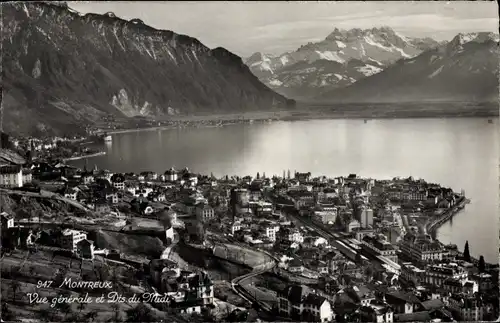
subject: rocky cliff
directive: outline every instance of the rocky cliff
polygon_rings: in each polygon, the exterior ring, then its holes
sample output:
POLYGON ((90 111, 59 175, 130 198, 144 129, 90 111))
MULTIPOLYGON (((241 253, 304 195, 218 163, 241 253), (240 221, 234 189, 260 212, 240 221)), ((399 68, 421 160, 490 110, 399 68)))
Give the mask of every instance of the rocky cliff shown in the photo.
POLYGON ((20 133, 59 133, 72 132, 93 124, 107 116, 126 117, 166 117, 177 114, 240 112, 252 110, 267 110, 289 106, 295 103, 274 92, 260 82, 250 71, 240 58, 223 48, 209 49, 196 39, 165 30, 156 30, 138 19, 123 20, 110 13, 104 15, 92 14, 81 14, 60 3, 19 3, 3 4, 2 27, 3 64, 2 77, 4 117, 4 131, 20 133))

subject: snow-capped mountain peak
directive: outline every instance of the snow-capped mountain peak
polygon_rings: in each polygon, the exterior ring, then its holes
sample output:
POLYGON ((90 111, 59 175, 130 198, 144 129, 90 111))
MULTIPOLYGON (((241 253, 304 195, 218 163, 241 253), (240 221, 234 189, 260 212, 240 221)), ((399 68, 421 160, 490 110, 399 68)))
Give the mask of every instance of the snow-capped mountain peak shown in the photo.
POLYGON ((446 46, 446 50, 449 54, 453 54, 462 52, 465 46, 472 43, 485 43, 490 41, 498 43, 499 41, 499 35, 495 33, 489 32, 475 32, 473 33, 460 33, 453 38, 446 46))
POLYGON ((379 72, 387 66, 401 59, 410 59, 425 50, 439 44, 431 39, 418 39, 406 37, 386 26, 367 29, 356 28, 348 30, 336 28, 324 39, 318 42, 310 42, 302 46, 295 51, 276 56, 257 54, 252 55, 246 62, 254 74, 263 82, 280 93, 294 97, 293 89, 301 88, 300 93, 306 87, 308 92, 314 92, 314 88, 323 91, 325 87, 345 86, 365 77, 379 72), (335 76, 340 74, 342 78, 335 76))

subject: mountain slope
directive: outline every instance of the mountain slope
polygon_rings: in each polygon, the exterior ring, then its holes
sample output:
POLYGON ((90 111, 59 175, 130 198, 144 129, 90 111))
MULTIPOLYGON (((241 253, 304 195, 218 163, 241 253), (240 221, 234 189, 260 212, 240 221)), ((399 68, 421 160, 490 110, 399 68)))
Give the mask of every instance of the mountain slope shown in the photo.
POLYGON ((341 30, 336 29, 322 41, 301 46, 298 50, 278 56, 255 53, 245 61, 252 71, 260 80, 279 93, 296 98, 318 95, 322 92, 349 85, 360 79, 378 72, 401 58, 411 58, 430 48, 437 47, 439 43, 429 38, 409 38, 399 34, 387 26, 382 28, 341 30), (343 78, 331 77, 332 70, 343 78), (354 60, 357 68, 353 68, 348 63, 354 60), (318 61, 321 61, 322 68, 318 68, 318 61), (307 68, 304 64, 308 64, 307 68))
POLYGON ((460 34, 447 44, 427 51, 412 59, 404 59, 389 67, 380 73, 361 80, 346 88, 334 90, 319 97, 318 100, 328 102, 336 101, 349 102, 390 102, 413 101, 461 101, 488 102, 498 100, 498 54, 498 35, 491 33, 472 33, 468 34, 460 34))
POLYGON ((138 19, 128 21, 116 18, 112 12, 104 15, 90 14, 83 15, 70 9, 66 6, 52 3, 10 3, 2 6, 3 83, 4 129, 11 132, 28 133, 34 128, 39 133, 52 132, 59 133, 92 124, 107 115, 122 117, 144 116, 159 117, 174 114, 238 112, 287 106, 295 103, 269 89, 257 79, 239 57, 222 48, 209 49, 196 39, 169 31, 157 30, 146 25, 138 19))

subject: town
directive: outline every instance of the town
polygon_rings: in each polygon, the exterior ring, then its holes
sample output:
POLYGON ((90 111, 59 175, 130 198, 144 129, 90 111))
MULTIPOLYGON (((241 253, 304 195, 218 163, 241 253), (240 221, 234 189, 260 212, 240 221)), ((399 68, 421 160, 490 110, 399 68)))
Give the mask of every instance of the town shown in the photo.
POLYGON ((205 322, 268 321, 348 322, 482 321, 495 320, 499 315, 498 280, 498 264, 487 264, 482 256, 472 257, 468 246, 445 245, 436 239, 436 228, 459 212, 469 202, 464 191, 459 192, 413 177, 384 180, 363 178, 355 174, 330 178, 285 169, 281 174, 268 175, 263 171, 249 176, 216 176, 167 166, 163 173, 140 170, 136 173, 118 173, 93 167, 78 168, 44 154, 23 156, 10 149, 2 149, 0 156, 0 191, 2 274, 2 320, 13 321, 19 317, 50 321, 205 322), (127 298, 142 294, 139 304, 117 303, 110 304, 78 303, 30 304, 28 292, 52 299, 60 296, 97 297, 110 291, 127 298), (92 286, 82 282, 102 282, 92 286))

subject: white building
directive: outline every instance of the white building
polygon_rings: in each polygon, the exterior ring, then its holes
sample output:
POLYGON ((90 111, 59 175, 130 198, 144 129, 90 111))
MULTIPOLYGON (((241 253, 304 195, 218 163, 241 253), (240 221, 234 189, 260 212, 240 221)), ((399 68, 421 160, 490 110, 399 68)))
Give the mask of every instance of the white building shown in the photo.
POLYGON ((468 277, 468 272, 462 267, 455 263, 450 263, 448 264, 440 264, 430 265, 426 267, 426 273, 425 282, 429 284, 440 286, 448 279, 460 280, 466 280, 468 277))
POLYGON ((396 263, 397 263, 397 254, 395 248, 388 242, 378 236, 368 235, 365 235, 361 241, 361 244, 369 249, 382 256, 396 263))
POLYGON ((265 224, 263 227, 264 231, 265 229, 265 234, 267 238, 269 238, 270 241, 276 241, 276 232, 278 232, 280 227, 272 224, 265 224))
POLYGON ((165 180, 168 181, 173 182, 177 181, 178 177, 178 174, 176 170, 172 167, 164 173, 165 177, 165 180))
POLYGON ((172 242, 174 239, 174 230, 172 226, 170 227, 169 228, 165 230, 166 238, 171 240, 172 242))
POLYGON ((201 203, 196 206, 195 212, 196 216, 199 221, 207 221, 212 219, 215 217, 215 213, 214 209, 207 204, 203 204, 201 203))
POLYGON ((373 227, 373 210, 368 208, 364 208, 362 211, 360 220, 360 224, 361 228, 366 228, 373 227))
POLYGON ((14 217, 6 212, 3 212, 0 214, 1 218, 2 229, 8 229, 14 227, 14 217))
POLYGON ((0 186, 13 188, 14 187, 22 187, 23 185, 23 174, 21 166, 1 166, 0 169, 0 186))
POLYGON ((60 238, 60 244, 62 248, 74 251, 77 251, 77 243, 87 238, 87 236, 86 232, 69 229, 66 229, 62 231, 62 235, 60 238))
POLYGON ((283 316, 289 317, 295 320, 314 322, 328 322, 332 320, 334 315, 330 302, 324 297, 314 294, 305 286, 293 285, 278 293, 278 307, 280 315, 283 316))

